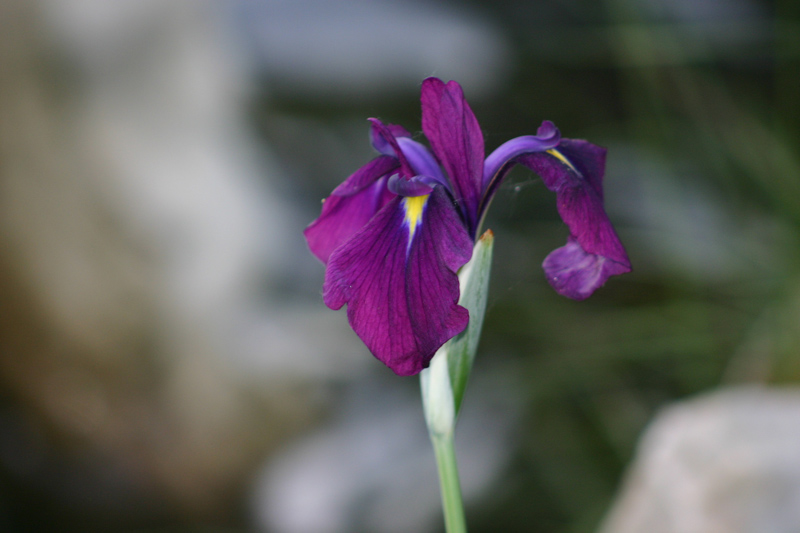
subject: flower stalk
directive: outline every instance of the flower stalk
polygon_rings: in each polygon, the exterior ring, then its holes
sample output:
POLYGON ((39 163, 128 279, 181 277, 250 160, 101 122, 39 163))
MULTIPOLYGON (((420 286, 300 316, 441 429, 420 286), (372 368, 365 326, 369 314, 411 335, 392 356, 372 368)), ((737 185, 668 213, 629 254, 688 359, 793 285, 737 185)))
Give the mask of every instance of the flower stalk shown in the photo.
POLYGON ((464 511, 454 444, 453 433, 446 436, 431 436, 437 464, 439 477, 446 533, 466 533, 466 520, 464 511))
POLYGON ((429 367, 420 373, 421 389, 425 418, 437 461, 445 523, 447 533, 461 533, 467 531, 454 444, 455 425, 479 342, 486 306, 494 238, 490 229, 476 243, 471 260, 459 270, 460 299, 458 303, 468 310, 470 318, 468 328, 443 345, 434 356, 429 367))

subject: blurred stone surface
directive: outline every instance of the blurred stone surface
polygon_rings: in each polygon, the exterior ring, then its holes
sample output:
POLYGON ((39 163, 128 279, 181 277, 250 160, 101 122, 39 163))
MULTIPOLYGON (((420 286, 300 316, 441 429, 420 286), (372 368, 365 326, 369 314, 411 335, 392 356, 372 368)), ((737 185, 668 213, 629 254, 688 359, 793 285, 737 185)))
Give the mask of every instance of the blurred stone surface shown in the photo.
POLYGON ((617 499, 601 530, 606 533, 794 533, 800 530, 800 390, 793 388, 771 388, 754 386, 722 390, 669 407, 657 416, 641 440, 637 454, 617 499))
MULTIPOLYGON (((53 527, 102 530, 170 522, 243 521, 241 505, 251 477, 276 451, 325 413, 328 387, 352 383, 373 361, 346 324, 345 314, 327 311, 318 294, 323 272, 305 248, 300 232, 313 215, 294 203, 281 185, 282 174, 267 148, 256 141, 246 114, 256 74, 236 46, 228 10, 237 5, 193 0, 5 0, 0 2, 0 484, 10 488, 0 493, 0 529, 7 529, 3 509, 15 509, 9 527, 30 530, 53 527)), ((457 47, 440 50, 437 61, 461 57, 460 72, 478 72, 475 83, 500 66, 501 49, 490 46, 492 32, 477 31, 472 20, 443 24, 457 47), (486 56, 466 46, 465 42, 487 44, 486 56), (496 63, 473 69, 469 61, 496 63)), ((413 84, 437 69, 427 56, 414 57, 420 47, 395 50, 415 68, 401 70, 413 84)), ((296 65, 301 80, 318 69, 313 61, 296 65)), ((367 46, 362 37, 354 46, 378 53, 386 49, 367 46)), ((291 36, 293 19, 276 23, 291 36)), ((266 69, 272 74, 292 77, 291 71, 266 69)), ((299 22, 298 33, 316 31, 299 22)))
POLYGON ((67 528, 68 515, 143 523, 166 518, 207 521, 234 513, 246 479, 270 450, 308 424, 318 411, 309 388, 360 365, 357 341, 348 334, 343 317, 314 302, 274 302, 271 298, 284 276, 295 275, 293 251, 303 249, 296 208, 275 189, 280 174, 263 149, 255 146, 243 112, 250 75, 229 48, 221 18, 214 15, 211 3, 190 1, 8 0, 0 3, 0 388, 0 476, 19 491, 2 493, 23 516, 22 494, 38 504, 23 520, 45 520, 50 508, 67 528))

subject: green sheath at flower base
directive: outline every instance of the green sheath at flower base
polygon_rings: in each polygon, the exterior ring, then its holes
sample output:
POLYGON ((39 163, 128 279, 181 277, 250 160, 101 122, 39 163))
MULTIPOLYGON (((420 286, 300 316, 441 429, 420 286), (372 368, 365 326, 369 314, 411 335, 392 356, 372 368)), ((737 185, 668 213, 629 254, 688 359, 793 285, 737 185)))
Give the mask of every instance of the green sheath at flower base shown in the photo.
POLYGON ((469 323, 467 328, 461 333, 449 341, 445 346, 448 353, 449 372, 456 416, 460 409, 465 389, 479 343, 486 308, 494 240, 493 231, 487 230, 478 240, 473 250, 473 255, 469 263, 463 267, 459 273, 459 280, 461 292, 459 304, 468 309, 469 313, 469 323))
POLYGON ((452 433, 478 346, 486 308, 494 238, 492 231, 488 230, 478 240, 474 248, 471 260, 459 271, 460 298, 458 303, 469 311, 469 325, 464 331, 447 342, 437 351, 429 367, 421 372, 421 384, 426 420, 431 434, 447 434, 452 433))

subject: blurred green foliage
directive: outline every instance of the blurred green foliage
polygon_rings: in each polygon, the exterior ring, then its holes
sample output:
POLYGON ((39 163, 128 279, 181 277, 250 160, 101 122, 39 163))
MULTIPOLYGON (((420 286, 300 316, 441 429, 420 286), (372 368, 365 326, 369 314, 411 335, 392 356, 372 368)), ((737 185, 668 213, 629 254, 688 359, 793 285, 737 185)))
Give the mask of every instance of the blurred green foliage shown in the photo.
MULTIPOLYGON (((534 247, 528 258, 507 259, 519 252, 502 250, 506 229, 499 230, 494 306, 489 312, 483 348, 487 356, 506 356, 525 377, 527 406, 521 447, 508 482, 512 488, 475 514, 482 531, 593 532, 605 513, 644 426, 664 404, 732 381, 795 382, 800 378, 797 231, 800 220, 800 116, 798 112, 800 43, 797 3, 751 4, 752 13, 728 16, 722 1, 711 17, 680 20, 647 12, 643 5, 627 0, 609 0, 601 10, 578 7, 551 16, 562 23, 529 26, 509 15, 515 3, 497 20, 515 20, 514 31, 522 51, 519 71, 503 110, 488 116, 498 121, 502 115, 530 124, 546 117, 555 121, 566 136, 584 137, 610 147, 606 193, 630 196, 608 200, 611 206, 640 201, 636 193, 637 169, 655 172, 637 179, 670 181, 685 194, 676 198, 655 197, 661 208, 680 217, 691 203, 698 235, 708 233, 711 243, 683 249, 686 258, 663 262, 665 242, 683 237, 671 224, 653 225, 653 219, 633 208, 611 213, 634 262, 635 273, 612 281, 589 301, 577 304, 557 298, 541 282, 537 264, 564 231, 557 227, 552 209, 543 211, 533 193, 520 194, 509 184, 514 209, 496 219, 534 247), (716 246, 731 248, 743 265, 719 272, 712 252, 716 246), (701 225, 714 212, 730 223, 713 229, 701 225), (542 40, 550 41, 546 57, 536 51, 542 40), (611 185, 625 173, 624 187, 611 185), (709 268, 690 268, 709 261, 709 268), (621 161, 627 154, 639 161, 621 161)), ((499 126, 482 121, 489 132, 499 126)))

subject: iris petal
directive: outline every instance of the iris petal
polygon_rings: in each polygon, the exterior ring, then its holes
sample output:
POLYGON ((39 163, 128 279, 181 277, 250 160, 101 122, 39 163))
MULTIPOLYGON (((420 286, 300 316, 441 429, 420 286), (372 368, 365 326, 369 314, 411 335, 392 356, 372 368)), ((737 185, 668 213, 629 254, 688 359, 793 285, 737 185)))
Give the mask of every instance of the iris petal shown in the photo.
POLYGON ((630 266, 619 263, 600 255, 587 253, 580 245, 574 237, 570 236, 566 245, 551 252, 542 263, 548 281, 558 293, 576 300, 582 300, 587 298, 612 275, 619 275, 631 271, 630 266))
POLYGON ((604 284, 608 277, 631 271, 631 266, 627 254, 603 208, 602 181, 605 164, 605 149, 582 140, 562 139, 558 147, 547 152, 521 156, 517 161, 539 174, 547 188, 556 192, 558 213, 570 230, 570 239, 566 246, 550 254, 543 264, 548 280, 560 294, 577 299, 586 298, 597 288, 604 284))
POLYGON ((465 99, 460 85, 453 80, 446 84, 437 78, 428 78, 423 82, 421 95, 422 115, 422 129, 430 143, 434 153, 438 157, 451 181, 454 198, 461 208, 471 236, 475 237, 479 216, 479 204, 481 199, 484 156, 484 140, 478 121, 465 99))
POLYGON ((450 190, 449 183, 442 173, 438 163, 428 149, 423 145, 409 138, 403 137, 398 137, 397 142, 400 148, 403 152, 415 174, 428 176, 433 179, 438 183, 450 190))
POLYGON ((355 194, 347 196, 332 195, 324 201, 320 216, 305 229, 304 234, 311 252, 324 263, 328 262, 329 257, 334 250, 345 242, 368 223, 371 218, 395 195, 388 191, 385 177, 355 194))
MULTIPOLYGON (((373 137, 373 145, 381 148, 378 150, 387 155, 395 157, 399 164, 401 173, 405 177, 410 177, 416 175, 404 153, 399 146, 394 133, 400 126, 385 125, 379 119, 373 118, 368 119, 372 124, 371 132, 373 137), (376 138, 380 140, 379 144, 375 142, 376 138)), ((403 132, 407 133, 403 128, 403 132)))
POLYGON ((466 327, 469 313, 458 304, 459 289, 456 271, 470 259, 473 243, 443 187, 436 187, 428 197, 394 198, 377 213, 367 225, 332 254, 327 266, 323 295, 325 304, 336 310, 347 304, 350 325, 375 356, 399 375, 413 375, 426 367, 439 347, 466 327))
POLYGON ((504 143, 497 148, 487 157, 484 165, 483 182, 484 189, 490 189, 494 182, 498 182, 503 177, 501 171, 508 169, 513 163, 515 158, 526 153, 542 152, 556 147, 560 140, 560 132, 551 121, 543 121, 535 136, 532 135, 517 137, 504 143))
POLYGON ((359 169, 333 190, 332 195, 341 196, 347 196, 355 194, 370 186, 380 178, 389 174, 399 168, 399 162, 395 157, 387 156, 379 156, 359 169))
POLYGON ((391 141, 386 135, 387 130, 394 139, 406 138, 410 138, 411 134, 402 126, 391 124, 384 124, 377 119, 369 119, 372 123, 370 131, 370 137, 371 143, 375 150, 385 155, 395 156, 391 141))

